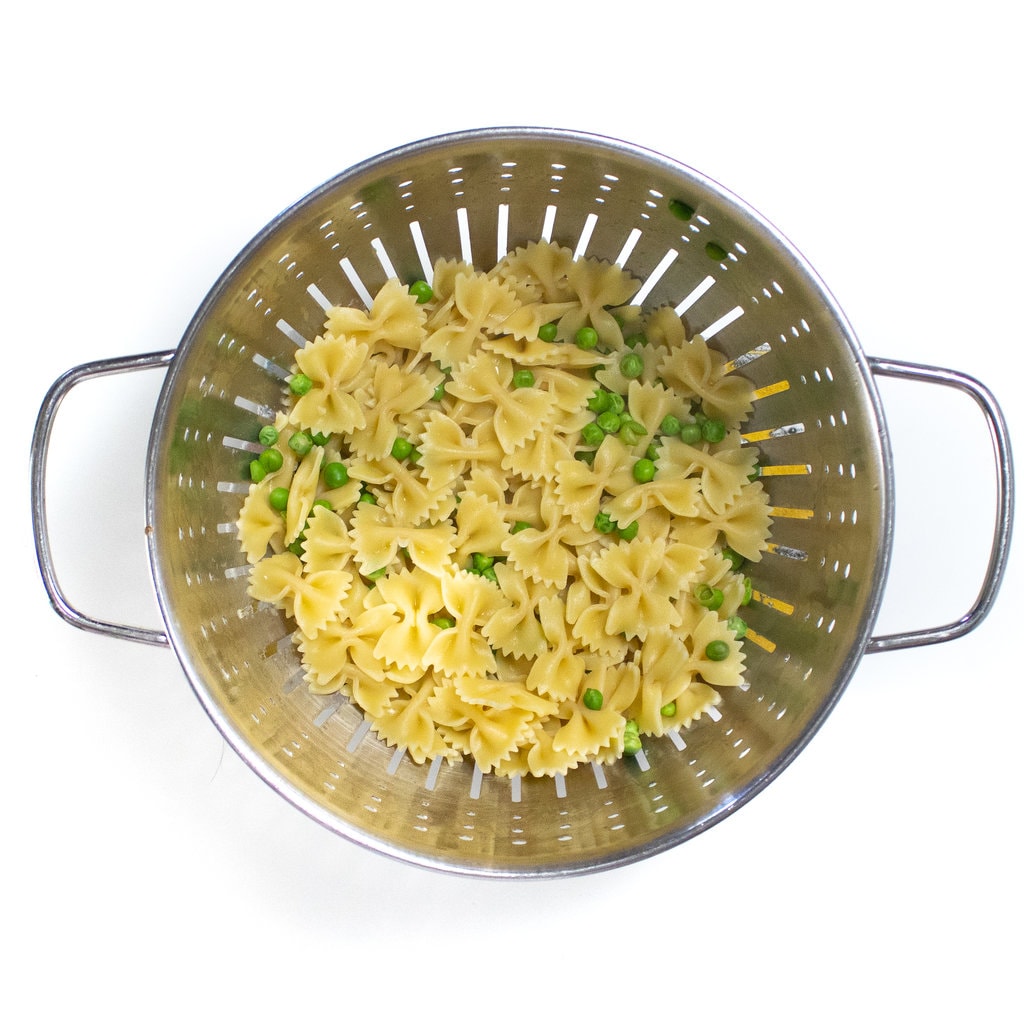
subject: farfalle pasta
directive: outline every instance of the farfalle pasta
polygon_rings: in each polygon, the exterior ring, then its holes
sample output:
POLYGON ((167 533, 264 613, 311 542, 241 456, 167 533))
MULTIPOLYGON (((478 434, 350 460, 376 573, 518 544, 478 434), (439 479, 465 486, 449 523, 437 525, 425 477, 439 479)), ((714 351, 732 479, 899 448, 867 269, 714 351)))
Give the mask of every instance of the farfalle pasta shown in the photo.
POLYGON ((320 334, 297 352, 279 412, 259 433, 263 447, 237 518, 239 543, 250 568, 249 595, 295 621, 293 636, 311 692, 343 695, 360 708, 378 737, 418 762, 471 758, 481 770, 501 775, 552 775, 637 753, 643 738, 686 728, 721 700, 721 689, 743 683, 743 606, 751 594, 741 563, 760 560, 771 531, 770 505, 757 472, 757 454, 737 431, 752 407, 753 388, 668 306, 645 310, 630 303, 640 283, 619 265, 575 255, 555 242, 532 242, 515 249, 488 272, 457 260, 437 260, 431 283, 386 281, 367 310, 333 307, 320 334))

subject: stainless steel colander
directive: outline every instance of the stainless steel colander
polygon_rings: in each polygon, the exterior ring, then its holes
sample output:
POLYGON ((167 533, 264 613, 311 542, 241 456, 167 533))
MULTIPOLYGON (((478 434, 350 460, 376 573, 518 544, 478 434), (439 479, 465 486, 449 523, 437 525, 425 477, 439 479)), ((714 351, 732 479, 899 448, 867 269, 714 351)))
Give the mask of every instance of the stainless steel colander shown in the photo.
POLYGON ((33 516, 40 571, 54 609, 77 627, 174 649, 203 707, 238 754, 281 795, 326 827, 377 851, 427 867, 483 876, 566 875, 614 867, 675 846, 714 824, 750 799, 792 761, 831 711, 864 653, 949 640, 975 627, 989 610, 1001 582, 1011 532, 1013 484, 1009 442, 1000 409, 981 383, 953 371, 866 357, 834 299, 798 252, 742 200, 687 166, 622 141, 550 129, 488 129, 433 138, 394 150, 345 171, 281 214, 240 253, 208 294, 176 350, 84 364, 55 381, 40 410, 32 454, 33 516), (436 257, 459 257, 486 269, 513 247, 542 237, 621 264, 644 283, 633 301, 651 307, 670 304, 753 380, 759 397, 744 433, 762 452, 774 520, 771 549, 752 572, 756 599, 748 610, 747 683, 680 737, 648 741, 641 756, 602 769, 585 766, 553 779, 503 779, 481 774, 470 765, 418 764, 375 740, 355 706, 308 693, 285 619, 246 596, 247 571, 234 528, 257 430, 272 417, 296 349, 318 333, 330 304, 365 304, 388 277, 427 278, 436 257), (888 435, 874 380, 880 374, 955 387, 974 398, 990 429, 997 465, 997 520, 984 584, 969 611, 955 623, 911 633, 872 637, 888 567, 893 527, 893 485, 888 435), (146 518, 151 565, 165 632, 91 619, 69 603, 56 580, 45 523, 45 461, 53 418, 66 392, 88 378, 146 367, 168 370, 152 426, 146 481, 146 518))

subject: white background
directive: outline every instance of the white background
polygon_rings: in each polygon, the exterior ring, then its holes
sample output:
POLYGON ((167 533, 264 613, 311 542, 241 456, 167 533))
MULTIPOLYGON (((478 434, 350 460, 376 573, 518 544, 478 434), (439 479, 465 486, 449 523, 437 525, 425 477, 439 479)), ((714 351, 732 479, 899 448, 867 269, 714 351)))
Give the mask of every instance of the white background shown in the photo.
MULTIPOLYGON (((662 1016, 691 1021, 1020 1021, 1022 679, 1019 652, 1024 536, 1020 536, 996 610, 976 632, 949 645, 866 657, 837 709, 795 764, 746 808, 689 844, 638 865, 579 879, 530 883, 452 878, 371 855, 308 821, 241 765, 203 714, 171 652, 78 632, 50 610, 33 558, 28 492, 31 425, 47 387, 65 369, 88 360, 174 347, 208 288, 240 248, 279 211, 348 165, 405 142, 452 129, 521 124, 582 129, 625 139, 674 156, 727 185, 773 222, 804 252, 839 299, 869 354, 959 368, 993 387, 1022 446, 1022 249, 1021 64, 1007 4, 795 3, 564 5, 553 3, 192 3, 157 5, 99 2, 19 4, 4 20, 1 281, 8 398, 3 519, 8 546, 2 760, 3 806, 0 1013, 12 1021, 77 1020, 96 1009, 105 1021, 370 1019, 603 1020, 662 1016)), ((987 434, 970 402, 921 385, 881 386, 894 438, 898 498, 895 557, 878 631, 937 625, 961 615, 974 599, 988 551, 994 488, 987 434)), ((64 405, 52 447, 49 504, 58 570, 69 595, 87 612, 139 625, 159 625, 142 537, 144 450, 160 377, 136 374, 77 390, 64 405)))

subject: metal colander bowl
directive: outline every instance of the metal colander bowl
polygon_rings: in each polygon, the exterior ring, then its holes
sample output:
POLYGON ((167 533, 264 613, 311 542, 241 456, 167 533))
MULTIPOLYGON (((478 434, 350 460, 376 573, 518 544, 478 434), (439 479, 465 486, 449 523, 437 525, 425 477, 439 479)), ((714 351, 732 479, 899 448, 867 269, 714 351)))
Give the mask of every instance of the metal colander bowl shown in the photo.
POLYGON ((33 513, 41 575, 55 610, 78 627, 173 648, 203 707, 237 753, 280 794, 324 826, 377 851, 427 867, 483 876, 566 875, 619 866, 675 846, 713 825, 755 795, 794 758, 829 714, 865 652, 948 640, 978 625, 994 599, 1005 566, 1013 498, 1009 445, 1000 409, 982 384, 951 371, 867 358, 835 301, 800 254, 746 203, 687 166, 622 141, 549 129, 489 129, 433 138, 394 150, 345 171, 281 214, 244 249, 212 288, 176 350, 80 365, 54 383, 40 411, 33 451, 33 513), (751 572, 756 597, 745 615, 750 627, 745 688, 724 692, 722 704, 679 736, 647 741, 641 756, 602 768, 584 766, 554 778, 505 779, 479 773, 471 763, 418 765, 377 740, 354 705, 309 693, 283 616, 250 600, 235 526, 259 427, 272 417, 297 347, 316 336, 331 304, 364 305, 388 277, 427 278, 436 257, 463 258, 486 270, 517 244, 549 238, 584 254, 619 262, 644 283, 633 301, 649 308, 669 304, 751 378, 759 395, 744 435, 761 449, 774 520, 771 548, 751 572), (999 515, 983 588, 964 618, 935 630, 871 637, 886 577, 893 529, 893 486, 888 436, 873 377, 883 373, 956 387, 972 395, 988 422, 996 454, 999 515), (44 496, 45 458, 53 416, 67 390, 90 377, 152 366, 168 368, 152 427, 146 483, 147 534, 155 587, 166 630, 158 632, 93 619, 71 606, 58 585, 47 538, 44 496))

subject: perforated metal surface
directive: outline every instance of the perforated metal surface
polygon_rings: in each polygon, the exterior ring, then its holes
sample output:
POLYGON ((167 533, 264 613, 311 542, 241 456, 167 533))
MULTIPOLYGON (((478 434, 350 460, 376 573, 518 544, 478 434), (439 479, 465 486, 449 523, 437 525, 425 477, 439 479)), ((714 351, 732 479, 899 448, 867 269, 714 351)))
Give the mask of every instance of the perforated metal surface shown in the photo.
POLYGON ((630 145, 575 133, 508 129, 458 134, 405 147, 347 171, 284 213, 246 248, 214 287, 179 345, 154 420, 146 491, 152 565, 168 634, 197 695, 238 753, 285 798, 331 829, 390 855, 446 870, 496 875, 573 873, 612 867, 682 842, 734 810, 774 777, 804 745, 831 709, 864 651, 884 584, 891 522, 888 444, 869 368, 846 320, 810 267, 778 233, 738 199, 692 169, 630 145), (775 522, 770 550, 752 572, 756 595, 749 611, 747 687, 725 694, 721 707, 679 738, 648 741, 642 756, 605 769, 581 768, 556 779, 504 780, 476 773, 471 765, 417 765, 368 734, 360 714, 344 700, 309 695, 283 617, 246 597, 247 570, 233 525, 246 487, 245 472, 260 424, 271 419, 297 346, 316 336, 331 303, 363 305, 388 277, 428 277, 434 258, 459 256, 487 269, 510 248, 537 238, 551 238, 583 254, 615 260, 644 282, 635 302, 676 307, 690 330, 707 336, 756 384, 759 400, 743 432, 761 449, 775 522), (671 213, 669 200, 680 200, 694 210, 689 220, 671 213))

